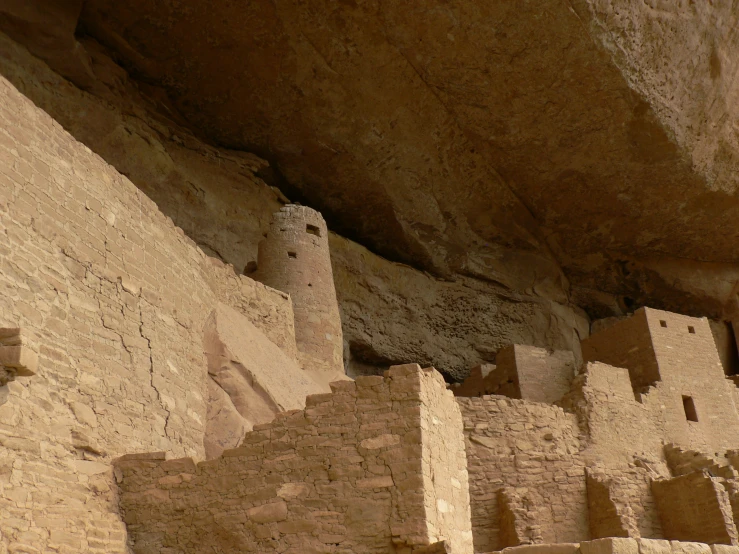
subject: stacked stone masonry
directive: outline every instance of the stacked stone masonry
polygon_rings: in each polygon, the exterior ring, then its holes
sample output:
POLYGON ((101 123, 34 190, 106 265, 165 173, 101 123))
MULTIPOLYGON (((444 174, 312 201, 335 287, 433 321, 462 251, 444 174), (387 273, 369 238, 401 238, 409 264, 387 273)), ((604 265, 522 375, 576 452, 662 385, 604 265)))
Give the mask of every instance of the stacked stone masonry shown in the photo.
POLYGON ((551 352, 541 348, 519 345, 512 345, 500 350, 496 357, 496 365, 484 364, 473 369, 471 377, 462 384, 453 388, 457 396, 499 395, 539 402, 553 403, 569 392, 575 369, 575 355, 569 351, 555 351, 551 352))
POLYGON ((297 346, 303 367, 321 381, 329 382, 344 374, 343 361, 343 342, 339 310, 334 283, 328 241, 328 230, 321 214, 307 207, 295 205, 287 205, 274 215, 266 238, 260 242, 257 269, 251 275, 260 282, 290 294, 294 304, 297 346))
POLYGON ((736 387, 724 374, 707 320, 643 308, 631 317, 615 323, 583 341, 584 366, 572 378, 571 388, 555 404, 475 394, 475 387, 485 390, 495 373, 512 375, 508 380, 517 383, 508 394, 519 398, 526 387, 526 362, 515 358, 515 366, 506 358, 518 350, 509 348, 484 377, 481 372, 454 390, 464 418, 475 552, 493 551, 519 544, 573 543, 603 537, 629 537, 737 544, 736 517, 738 504, 737 458, 732 445, 739 443, 736 387))
POLYGON ((202 457, 207 404, 206 365, 202 343, 203 324, 219 300, 230 304, 289 353, 295 351, 292 307, 289 297, 211 261, 133 185, 75 139, 0 77, 0 322, 3 356, 19 346, 8 342, 14 329, 24 348, 39 355, 36 369, 27 363, 2 363, 13 375, 0 390, 0 552, 114 553, 126 551, 126 531, 119 514, 110 459, 130 452, 165 450, 179 456, 202 457))
POLYGON ((166 461, 160 456, 124 457, 115 465, 121 488, 121 503, 135 553, 204 552, 365 553, 408 552, 446 540, 452 553, 472 553, 466 461, 462 436, 462 417, 439 373, 412 365, 392 368, 385 377, 359 377, 356 382, 333 383, 333 393, 308 397, 306 410, 282 413, 273 423, 256 426, 238 449, 225 451, 219 459, 195 464, 190 458, 166 461))

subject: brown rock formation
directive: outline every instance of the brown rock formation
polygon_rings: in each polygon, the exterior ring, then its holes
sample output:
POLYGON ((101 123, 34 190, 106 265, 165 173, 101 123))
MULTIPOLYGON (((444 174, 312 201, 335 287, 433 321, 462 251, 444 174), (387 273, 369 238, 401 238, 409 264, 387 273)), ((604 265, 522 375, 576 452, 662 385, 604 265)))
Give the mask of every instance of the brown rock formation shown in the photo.
MULTIPOLYGON (((164 96, 143 94, 154 89, 137 85, 91 40, 84 41, 97 79, 93 90, 87 93, 71 85, 7 38, 0 36, 0 72, 74 135, 120 171, 127 175, 209 255, 217 256, 240 269, 257 259, 257 245, 267 230, 272 213, 278 210, 285 198, 256 175, 265 163, 254 155, 210 147, 187 131, 164 96)), ((558 349, 577 349, 580 337, 587 336, 588 326, 583 313, 569 305, 562 285, 540 286, 527 279, 525 266, 502 268, 495 283, 461 275, 452 280, 438 278, 407 265, 391 262, 332 232, 329 237, 334 276, 341 313, 347 365, 352 373, 375 372, 392 364, 423 360, 453 378, 463 379, 470 367, 490 358, 500 347, 513 342, 558 349)), ((285 349, 284 337, 269 337, 285 349)))
POLYGON ((137 78, 165 86, 179 111, 198 129, 217 143, 254 151, 271 160, 293 189, 323 211, 333 226, 388 256, 443 275, 465 273, 539 289, 570 281, 581 305, 604 316, 618 308, 592 290, 618 295, 625 310, 645 302, 699 314, 719 315, 737 279, 737 234, 715 232, 715 228, 731 228, 739 210, 732 183, 736 160, 733 64, 735 10, 728 1, 702 5, 652 1, 643 5, 605 0, 503 2, 487 5, 461 0, 449 4, 431 0, 413 3, 254 2, 248 8, 234 4, 122 2, 89 0, 82 13, 80 29, 108 45, 137 78))

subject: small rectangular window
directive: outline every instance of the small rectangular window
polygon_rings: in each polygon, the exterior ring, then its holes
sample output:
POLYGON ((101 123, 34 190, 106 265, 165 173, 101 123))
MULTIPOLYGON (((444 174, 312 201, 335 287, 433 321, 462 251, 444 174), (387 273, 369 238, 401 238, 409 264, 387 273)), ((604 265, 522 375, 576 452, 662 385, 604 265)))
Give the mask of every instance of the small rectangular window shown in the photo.
POLYGON ((660 323, 661 327, 666 328, 667 326, 667 322, 664 320, 660 320, 660 323))
POLYGON ((288 252, 288 257, 293 259, 297 258, 297 253, 295 252, 288 252))
POLYGON ((692 397, 683 395, 682 398, 686 419, 689 421, 698 422, 698 417, 697 412, 694 401, 692 397))
POLYGON ((692 326, 688 326, 688 329, 689 333, 694 334, 695 334, 695 328, 692 326))
POLYGON ((314 225, 308 224, 306 226, 306 232, 313 235, 320 237, 321 236, 319 227, 314 225))

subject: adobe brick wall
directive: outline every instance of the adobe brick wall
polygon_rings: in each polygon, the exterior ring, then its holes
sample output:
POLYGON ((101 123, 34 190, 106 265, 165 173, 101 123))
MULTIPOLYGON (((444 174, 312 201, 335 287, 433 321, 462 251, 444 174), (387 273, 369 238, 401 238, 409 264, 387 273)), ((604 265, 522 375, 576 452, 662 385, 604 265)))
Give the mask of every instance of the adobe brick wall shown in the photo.
POLYGON ((490 552, 509 545, 501 543, 499 491, 503 486, 510 489, 530 505, 531 518, 540 525, 539 534, 543 543, 574 542, 588 538, 588 520, 584 463, 579 454, 581 447, 577 417, 555 406, 493 396, 468 398, 457 397, 464 421, 464 429, 470 485, 472 526, 475 552, 490 552))
POLYGON ((383 377, 359 377, 356 382, 334 383, 334 393, 308 397, 306 410, 283 413, 272 423, 257 426, 246 436, 243 447, 225 452, 222 458, 196 464, 189 459, 171 460, 126 457, 117 463, 122 505, 137 554, 171 551, 194 554, 217 551, 241 551, 297 553, 326 552, 346 553, 397 552, 410 554, 413 548, 445 540, 454 554, 472 554, 467 498, 464 490, 466 466, 462 442, 441 439, 461 434, 462 420, 440 374, 412 365, 394 367, 383 377))
POLYGON ((0 410, 0 552, 125 552, 125 530, 117 512, 110 458, 133 451, 164 450, 178 456, 202 456, 206 403, 206 366, 202 345, 202 326, 218 298, 232 299, 255 323, 289 346, 293 318, 288 297, 244 278, 229 277, 216 268, 137 188, 75 139, 0 77, 0 327, 19 327, 30 336, 39 354, 38 374, 11 382, 0 410))

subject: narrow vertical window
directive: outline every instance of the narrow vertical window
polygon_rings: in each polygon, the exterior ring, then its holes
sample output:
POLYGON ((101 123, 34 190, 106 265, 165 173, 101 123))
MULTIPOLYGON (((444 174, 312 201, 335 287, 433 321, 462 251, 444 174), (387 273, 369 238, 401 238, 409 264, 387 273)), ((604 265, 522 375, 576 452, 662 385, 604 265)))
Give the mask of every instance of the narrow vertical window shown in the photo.
POLYGON ((683 395, 682 398, 686 419, 689 421, 698 422, 698 417, 694 401, 692 397, 683 395))

